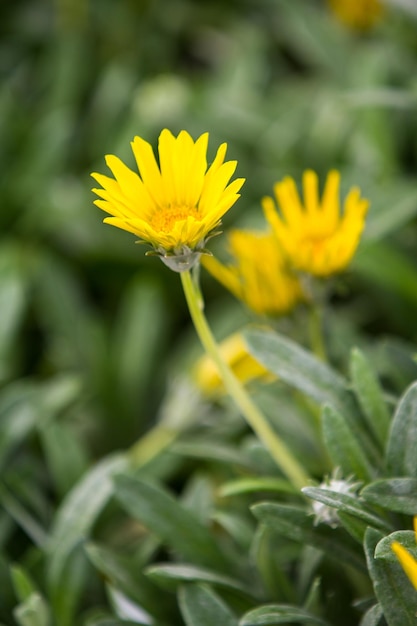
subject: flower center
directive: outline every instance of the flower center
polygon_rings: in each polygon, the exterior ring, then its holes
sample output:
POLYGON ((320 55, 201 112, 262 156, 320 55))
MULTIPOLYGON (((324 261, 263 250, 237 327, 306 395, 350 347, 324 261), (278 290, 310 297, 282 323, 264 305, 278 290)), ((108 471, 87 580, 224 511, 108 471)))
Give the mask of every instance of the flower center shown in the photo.
POLYGON ((199 211, 197 207, 192 207, 184 205, 171 205, 166 207, 161 208, 154 213, 150 219, 150 224, 154 231, 167 233, 172 232, 176 223, 186 221, 190 216, 196 220, 200 219, 199 211))

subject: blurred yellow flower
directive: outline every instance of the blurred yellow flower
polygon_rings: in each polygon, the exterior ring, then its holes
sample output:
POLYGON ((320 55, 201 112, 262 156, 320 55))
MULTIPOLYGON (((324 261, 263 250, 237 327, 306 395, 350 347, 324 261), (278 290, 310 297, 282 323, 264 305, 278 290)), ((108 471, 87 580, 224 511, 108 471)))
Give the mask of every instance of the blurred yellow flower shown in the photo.
POLYGON ((380 0, 328 0, 328 4, 333 12, 340 21, 352 28, 358 30, 369 30, 379 20, 383 12, 383 7, 380 0))
POLYGON ((274 316, 288 313, 300 301, 305 298, 299 281, 295 274, 288 270, 276 239, 272 232, 245 231, 236 229, 231 231, 228 236, 229 249, 233 259, 231 264, 224 265, 214 257, 203 257, 202 264, 212 275, 255 313, 274 316))
POLYGON ((280 215, 277 211, 273 197, 264 197, 262 203, 266 217, 273 229, 281 247, 291 266, 296 270, 306 272, 319 277, 325 277, 342 270, 347 266, 356 251, 365 222, 365 218, 369 204, 366 199, 361 198, 359 189, 355 187, 350 190, 344 202, 343 216, 341 215, 339 195, 340 173, 334 170, 329 172, 321 200, 319 198, 317 173, 307 169, 303 175, 304 204, 300 199, 295 182, 288 176, 274 186, 275 198, 280 210, 280 215))
POLYGON ((195 142, 186 131, 181 131, 176 138, 165 128, 159 136, 159 165, 154 155, 151 145, 137 135, 131 144, 139 173, 133 172, 115 155, 106 155, 106 162, 114 178, 93 172, 92 176, 103 188, 92 190, 101 198, 95 201, 95 205, 112 215, 103 221, 139 236, 140 241, 148 243, 167 265, 176 271, 188 270, 200 257, 204 250, 205 243, 219 225, 222 217, 238 199, 244 179, 237 179, 228 184, 237 166, 237 161, 224 161, 227 147, 225 143, 220 146, 214 160, 208 169, 206 156, 208 143, 208 132, 201 135, 195 142))
MULTIPOLYGON (((249 354, 242 336, 237 332, 223 341, 219 346, 220 352, 224 360, 229 366, 237 378, 244 384, 257 379, 261 379, 265 382, 273 380, 274 376, 249 354)), ((194 379, 198 387, 205 395, 212 396, 224 393, 224 388, 222 379, 213 360, 207 355, 203 355, 197 363, 193 371, 194 379)))
MULTIPOLYGON (((414 587, 417 591, 417 561, 400 543, 395 541, 391 544, 392 549, 396 555, 399 560, 404 571, 414 587)), ((416 537, 416 543, 417 541, 417 515, 414 518, 414 530, 416 537)))

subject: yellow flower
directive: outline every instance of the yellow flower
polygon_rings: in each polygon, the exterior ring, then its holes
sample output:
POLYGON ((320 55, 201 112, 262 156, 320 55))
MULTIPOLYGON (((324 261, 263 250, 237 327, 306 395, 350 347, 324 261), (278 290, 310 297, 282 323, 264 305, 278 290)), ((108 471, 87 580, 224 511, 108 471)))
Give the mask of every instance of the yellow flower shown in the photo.
POLYGON ((233 258, 232 264, 224 265, 213 257, 205 257, 202 261, 203 266, 221 283, 252 310, 258 314, 279 315, 289 312, 298 302, 304 298, 300 283, 295 275, 287 270, 284 258, 280 250, 273 232, 244 231, 246 230, 231 230, 228 237, 230 253, 233 258))
MULTIPOLYGON (((236 377, 244 384, 257 379, 262 379, 266 382, 274 379, 273 375, 266 369, 248 353, 245 343, 242 337, 239 333, 235 333, 223 341, 219 347, 222 357, 232 370, 236 377)), ((204 355, 197 363, 193 371, 195 381, 200 390, 208 396, 217 395, 224 393, 223 381, 214 362, 208 355, 204 355)))
POLYGON ((303 175, 304 205, 301 201, 294 180, 288 176, 275 184, 274 189, 276 200, 280 208, 280 215, 276 210, 275 201, 270 197, 263 198, 262 203, 266 217, 272 226, 281 247, 293 268, 320 277, 325 277, 342 270, 347 266, 356 251, 364 225, 366 213, 369 205, 368 201, 360 197, 360 191, 356 186, 350 190, 344 202, 343 216, 341 215, 339 196, 340 174, 336 170, 329 171, 321 201, 318 192, 318 178, 315 172, 308 170, 303 175))
POLYGON ((338 19, 346 25, 357 30, 367 30, 373 26, 380 18, 383 12, 383 6, 379 0, 328 0, 328 4, 338 19))
POLYGON ((96 173, 91 174, 103 189, 92 189, 101 199, 95 201, 95 205, 112 215, 103 221, 133 233, 154 248, 153 254, 158 254, 168 266, 176 271, 185 271, 197 262, 204 250, 205 243, 219 225, 222 217, 236 201, 244 179, 237 179, 229 184, 237 164, 236 160, 224 162, 227 147, 225 143, 220 146, 214 160, 208 169, 206 157, 209 133, 202 134, 195 142, 186 131, 181 131, 176 138, 165 128, 159 136, 159 165, 156 160, 151 145, 137 135, 131 144, 139 173, 134 172, 117 157, 113 155, 106 156, 106 163, 115 178, 96 173))
MULTIPOLYGON (((417 590, 417 560, 398 542, 394 541, 391 546, 394 552, 399 560, 402 567, 407 576, 416 590, 417 590)), ((416 537, 416 543, 417 541, 417 515, 414 518, 414 530, 416 537)))

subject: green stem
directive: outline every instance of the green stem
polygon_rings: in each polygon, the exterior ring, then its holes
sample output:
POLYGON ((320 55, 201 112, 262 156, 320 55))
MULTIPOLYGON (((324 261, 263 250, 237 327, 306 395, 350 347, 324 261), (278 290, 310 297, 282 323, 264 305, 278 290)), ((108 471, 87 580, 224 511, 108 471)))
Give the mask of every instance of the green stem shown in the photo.
POLYGON ((165 449, 176 439, 179 434, 179 430, 177 429, 167 427, 162 424, 157 424, 142 437, 129 449, 128 454, 131 461, 135 467, 141 467, 149 462, 165 449))
POLYGON ((322 310, 316 305, 313 302, 310 307, 309 322, 310 345, 313 352, 319 359, 325 362, 327 361, 327 356, 323 333, 323 327, 322 310))
POLYGON ((302 467, 271 427, 263 414, 253 402, 245 389, 221 356, 218 345, 210 329, 203 311, 203 303, 198 289, 189 271, 181 272, 182 285, 192 320, 203 347, 216 365, 224 383, 226 390, 233 399, 248 423, 275 460, 278 465, 294 486, 298 489, 309 484, 309 478, 302 467))

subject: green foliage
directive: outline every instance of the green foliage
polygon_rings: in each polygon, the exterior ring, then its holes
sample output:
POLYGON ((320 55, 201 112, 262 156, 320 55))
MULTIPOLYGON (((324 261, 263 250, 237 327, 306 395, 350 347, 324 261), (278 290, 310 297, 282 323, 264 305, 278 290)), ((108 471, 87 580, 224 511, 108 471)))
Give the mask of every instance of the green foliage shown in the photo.
MULTIPOLYGON (((0 198, 0 623, 9 626, 247 626, 297 623, 336 626, 404 626, 415 624, 417 597, 390 546, 396 539, 417 559, 416 540, 411 518, 417 514, 417 386, 416 339, 417 287, 416 240, 417 190, 416 7, 411 0, 389 0, 380 22, 367 32, 352 31, 331 13, 326 0, 219 0, 65 1, 22 0, 0 4, 0 198), (105 171, 104 155, 113 152, 134 166, 128 142, 138 134, 154 145, 162 127, 197 135, 210 131, 209 162, 218 144, 227 141, 229 158, 238 160, 238 175, 247 178, 238 205, 225 216, 223 227, 265 228, 260 201, 287 174, 300 183, 303 170, 313 168, 322 182, 329 169, 340 169, 343 195, 355 185, 371 203, 361 244, 347 272, 323 281, 304 279, 312 300, 281 320, 260 319, 247 311, 201 270, 201 283, 208 318, 218 339, 241 330, 251 354, 273 375, 268 383, 253 380, 247 391, 311 479, 301 492, 293 487, 227 397, 202 397, 192 375, 201 350, 189 320, 177 277, 133 242, 135 237, 102 224, 101 212, 92 205, 90 171, 105 171), (321 308, 325 356, 313 353, 317 343, 310 334, 311 303, 321 308)), ((209 242, 212 252, 225 259, 223 236, 209 242)))

